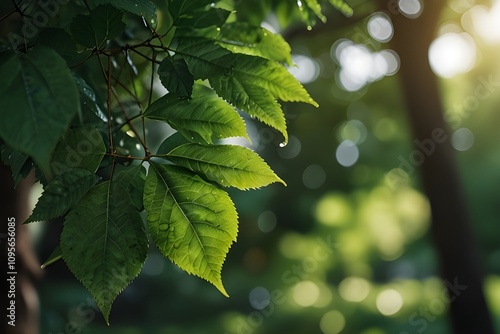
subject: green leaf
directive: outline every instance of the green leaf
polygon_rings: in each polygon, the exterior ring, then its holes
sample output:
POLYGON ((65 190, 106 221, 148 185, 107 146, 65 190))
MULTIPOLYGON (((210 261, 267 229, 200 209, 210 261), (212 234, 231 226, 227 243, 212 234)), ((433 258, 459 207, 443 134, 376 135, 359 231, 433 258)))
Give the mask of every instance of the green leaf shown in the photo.
POLYGON ((287 27, 297 22, 298 18, 300 22, 301 16, 303 17, 303 13, 301 13, 298 7, 296 1, 279 1, 275 6, 274 11, 276 15, 279 25, 283 27, 287 27))
POLYGON ((180 132, 176 132, 165 139, 159 147, 157 151, 156 156, 165 155, 167 154, 175 148, 184 144, 190 143, 189 142, 184 135, 183 136, 180 132))
POLYGON ((127 191, 130 196, 133 203, 135 207, 139 210, 143 210, 143 199, 144 187, 146 175, 146 168, 142 165, 137 165, 135 166, 127 167, 123 170, 117 173, 115 180, 121 184, 127 191))
POLYGON ((24 222, 27 223, 38 221, 47 221, 64 215, 68 210, 82 199, 85 195, 98 181, 99 177, 92 172, 85 169, 77 169, 69 170, 63 174, 56 177, 44 187, 44 191, 38 201, 30 217, 24 222))
POLYGON ((86 126, 84 127, 69 130, 54 151, 52 158, 51 165, 52 170, 55 175, 61 175, 66 171, 75 168, 82 168, 94 173, 96 172, 106 151, 105 145, 99 131, 91 127, 86 126))
POLYGON ((254 26, 244 22, 236 21, 225 25, 221 29, 218 44, 232 52, 258 56, 293 66, 291 55, 291 48, 281 35, 272 33, 266 29, 259 26, 254 26))
POLYGON ((96 103, 96 96, 94 90, 87 83, 83 78, 74 73, 73 72, 73 77, 76 83, 80 93, 89 100, 93 102, 94 103, 96 103))
POLYGON ((221 279, 221 269, 227 253, 231 245, 236 239, 238 227, 236 210, 228 194, 219 188, 203 180, 199 176, 179 167, 168 165, 163 165, 152 162, 147 176, 144 197, 144 203, 147 214, 149 230, 155 243, 163 255, 167 257, 182 269, 191 274, 201 277, 214 285, 223 295, 228 296, 221 279))
POLYGON ((233 54, 208 39, 199 38, 185 39, 180 42, 178 52, 184 56, 195 79, 208 79, 211 85, 220 96, 228 101, 238 108, 257 118, 281 132, 287 141, 286 123, 284 115, 276 99, 294 102, 305 102, 317 106, 317 104, 297 80, 281 64, 264 58, 240 54, 233 54))
POLYGON ((182 17, 175 21, 175 26, 182 27, 191 27, 196 29, 200 29, 205 28, 212 26, 220 26, 224 24, 228 18, 231 12, 227 10, 219 8, 210 8, 209 10, 191 15, 192 16, 182 17))
POLYGON ((231 186, 244 190, 266 186, 274 182, 279 182, 286 185, 256 153, 244 147, 229 145, 215 145, 207 146, 195 144, 185 144, 173 149, 165 157, 175 164, 189 169, 205 177, 209 180, 226 187, 231 186))
POLYGON ((33 164, 29 157, 21 152, 13 149, 4 144, 0 146, 1 155, 1 159, 4 164, 11 167, 12 175, 14 180, 14 184, 17 185, 21 179, 26 177, 33 168, 33 164))
POLYGON ((333 7, 334 7, 346 16, 350 18, 353 14, 353 9, 343 0, 329 0, 329 1, 333 7))
POLYGON ((168 5, 169 11, 173 18, 175 19, 187 13, 191 13, 199 10, 214 2, 213 0, 168 0, 168 5))
POLYGON ((156 7, 151 1, 147 0, 94 0, 95 5, 110 4, 115 7, 126 11, 139 16, 143 16, 150 25, 155 29, 157 22, 156 7))
POLYGON ((42 30, 38 38, 39 42, 40 43, 49 47, 56 51, 56 52, 62 56, 68 56, 73 55, 77 52, 76 45, 70 34, 63 29, 59 28, 47 27, 42 30))
MULTIPOLYGON (((285 67, 275 62, 258 57, 236 54, 231 54, 217 60, 218 66, 223 68, 229 71, 229 77, 232 77, 243 86, 267 89, 274 97, 283 101, 298 102, 304 102, 316 106, 318 105, 309 95, 299 82, 287 71, 285 67)), ((227 76, 227 72, 222 73, 219 71, 220 76, 217 79, 221 82, 219 86, 224 86, 225 77, 227 76)))
POLYGON ((62 253, 60 245, 58 245, 53 251, 45 262, 41 265, 41 269, 45 269, 48 266, 56 262, 62 258, 62 253))
POLYGON ((194 92, 191 99, 181 99, 177 96, 172 94, 167 94, 153 103, 145 112, 144 116, 148 118, 165 121, 189 139, 201 143, 212 143, 217 139, 240 136, 248 138, 243 120, 233 108, 215 94, 212 89, 199 84, 194 85, 194 92))
POLYGON ((98 36, 94 34, 94 29, 90 15, 77 15, 73 20, 70 27, 73 38, 77 43, 87 47, 92 48, 95 46, 99 46, 102 40, 98 40, 98 36))
POLYGON ((312 22, 311 16, 313 16, 308 12, 312 12, 315 15, 324 23, 326 22, 326 18, 322 13, 321 9, 322 10, 321 6, 318 2, 317 0, 304 0, 306 5, 306 8, 302 5, 299 9, 304 12, 306 12, 306 18, 308 18, 312 22))
POLYGON ((193 75, 190 73, 187 65, 184 59, 180 57, 166 57, 161 63, 158 69, 158 75, 164 87, 169 91, 181 97, 191 97, 194 83, 193 75))
POLYGON ((90 48, 96 47, 99 48, 107 41, 117 37, 123 32, 125 25, 122 20, 123 13, 116 8, 110 5, 103 5, 97 7, 90 12, 90 15, 79 15, 75 17, 70 27, 73 37, 77 43, 90 48))
POLYGON ((242 1, 234 2, 234 7, 236 14, 237 18, 236 20, 240 22, 247 22, 254 25, 258 26, 259 25, 268 18, 271 11, 275 15, 276 8, 281 2, 278 3, 274 1, 256 0, 258 1, 242 1))
POLYGON ((96 95, 92 87, 89 86, 85 80, 81 77, 74 73, 73 74, 73 78, 78 88, 80 95, 81 107, 82 111, 82 115, 80 115, 81 123, 89 125, 90 124, 97 126, 101 126, 105 124, 104 122, 107 122, 107 117, 99 107, 97 103, 96 95))
POLYGON ((78 91, 64 60, 53 50, 45 46, 36 46, 27 53, 15 55, 0 66, 0 99, 4 112, 0 113, 0 137, 11 147, 32 157, 44 172, 49 172, 49 162, 51 154, 60 139, 66 131, 71 119, 80 111, 80 104, 78 91))
POLYGON ((109 325, 109 316, 112 303, 117 296, 140 272, 146 258, 148 250, 148 241, 143 222, 139 212, 134 208, 126 191, 119 183, 107 181, 91 189, 87 194, 68 214, 62 231, 60 244, 64 260, 77 279, 91 292, 103 314, 106 321, 109 325))

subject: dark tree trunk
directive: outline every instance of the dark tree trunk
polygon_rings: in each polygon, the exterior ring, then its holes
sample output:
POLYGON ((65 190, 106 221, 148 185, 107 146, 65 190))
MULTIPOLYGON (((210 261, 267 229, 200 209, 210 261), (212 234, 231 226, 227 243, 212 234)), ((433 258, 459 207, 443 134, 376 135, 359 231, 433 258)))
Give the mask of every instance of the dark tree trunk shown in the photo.
POLYGON ((450 300, 450 316, 453 329, 455 334, 493 334, 494 330, 483 292, 483 274, 479 252, 477 247, 457 169, 449 134, 444 120, 437 78, 431 70, 428 60, 428 49, 435 36, 440 13, 444 3, 442 0, 425 1, 424 13, 417 19, 409 19, 400 14, 392 16, 395 34, 391 44, 402 60, 399 75, 407 106, 408 116, 415 140, 428 143, 428 151, 420 167, 422 184, 431 204, 432 220, 431 231, 439 259, 441 275, 448 289, 450 300), (438 132, 440 140, 433 140, 438 132))
POLYGON ((10 169, 0 163, 0 192, 2 196, 0 203, 1 220, 0 241, 2 261, 1 275, 4 288, 1 297, 2 320, 5 330, 1 333, 12 334, 39 334, 39 311, 38 300, 34 282, 41 276, 41 270, 33 250, 33 244, 26 226, 21 225, 28 215, 28 195, 33 181, 33 177, 22 180, 15 190, 10 169), (8 267, 8 242, 8 222, 15 220, 15 263, 13 268, 8 267), (8 324, 11 319, 6 316, 11 312, 6 310, 10 305, 10 300, 15 300, 15 327, 8 324), (10 284, 5 284, 8 278, 15 276, 15 299, 8 298, 10 284), (16 274, 7 274, 12 271, 16 274))

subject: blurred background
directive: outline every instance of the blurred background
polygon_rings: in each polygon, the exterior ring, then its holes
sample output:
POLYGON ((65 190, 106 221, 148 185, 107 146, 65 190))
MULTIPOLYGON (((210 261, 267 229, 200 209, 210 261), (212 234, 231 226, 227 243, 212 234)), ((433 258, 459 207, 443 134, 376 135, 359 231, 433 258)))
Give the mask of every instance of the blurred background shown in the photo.
MULTIPOLYGON (((311 28, 301 23, 282 31, 280 27, 294 16, 285 10, 266 15, 263 27, 283 34, 291 45, 295 67, 289 69, 320 104, 319 109, 299 104, 284 104, 290 139, 285 147, 278 133, 250 119, 246 119, 252 142, 235 141, 257 151, 289 186, 273 185, 260 190, 244 192, 230 191, 240 215, 240 230, 237 243, 232 246, 222 273, 225 286, 231 297, 227 299, 206 282, 182 272, 152 247, 141 274, 115 301, 111 314, 111 327, 107 326, 89 294, 60 261, 45 269, 43 280, 38 284, 42 333, 197 334, 213 333, 230 334, 319 334, 452 333, 447 315, 450 302, 468 288, 459 285, 451 299, 443 298, 445 285, 439 276, 436 252, 429 233, 430 207, 421 185, 414 139, 408 124, 399 76, 400 58, 391 48, 395 16, 415 21, 426 9, 424 2, 417 0, 388 1, 382 11, 372 1, 348 0, 355 14, 349 19, 334 11, 327 11, 328 22, 311 28)), ((482 263, 486 273, 484 290, 496 327, 500 332, 500 209, 498 191, 500 184, 499 106, 500 100, 500 1, 449 0, 441 14, 438 32, 429 51, 430 65, 439 79, 441 100, 469 209, 482 263)), ((58 242, 44 236, 44 223, 32 226, 39 259, 43 262, 58 242)), ((235 5, 244 18, 247 8, 266 1, 246 1, 235 5)), ((34 189, 33 202, 40 195, 40 189, 34 189)))

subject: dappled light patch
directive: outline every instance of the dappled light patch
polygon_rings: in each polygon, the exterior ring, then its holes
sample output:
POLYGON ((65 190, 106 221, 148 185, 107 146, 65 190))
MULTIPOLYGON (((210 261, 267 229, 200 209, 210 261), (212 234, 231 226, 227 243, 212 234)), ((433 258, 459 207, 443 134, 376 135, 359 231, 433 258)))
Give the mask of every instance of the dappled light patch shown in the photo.
POLYGON ((249 301, 251 305, 254 309, 261 310, 267 307, 271 301, 271 297, 269 292, 266 288, 262 287, 255 287, 249 294, 249 301))
POLYGON ((407 17, 411 19, 414 19, 419 17, 423 11, 424 9, 423 1, 421 0, 399 0, 398 2, 398 6, 401 13, 407 17))
POLYGON ((334 334, 341 333, 345 326, 346 319, 342 313, 336 310, 331 310, 323 315, 320 321, 320 328, 324 334, 334 334))
POLYGON ((451 142, 452 146, 458 151, 466 151, 472 148, 474 144, 474 135, 472 131, 470 129, 466 128, 461 128, 456 130, 455 130, 452 135, 451 142))
POLYGON ((293 299, 296 304, 302 307, 307 307, 311 306, 316 303, 320 296, 320 290, 316 283, 309 281, 302 281, 296 285, 293 289, 293 299))
POLYGON ((359 150, 355 143, 350 140, 345 140, 337 147, 335 155, 338 163, 344 167, 350 167, 354 165, 358 161, 359 157, 359 150))
POLYGON ((374 14, 368 19, 367 28, 369 33, 371 37, 380 42, 384 43, 390 41, 394 33, 394 30, 390 18, 387 14, 380 12, 374 14))
POLYGON ((338 286, 340 296, 345 300, 351 302, 361 302, 367 298, 369 293, 370 293, 371 285, 368 280, 358 277, 351 277, 353 276, 345 278, 338 286))
POLYGON ((462 19, 462 23, 466 29, 475 31, 483 40, 490 44, 498 44, 500 41, 500 1, 496 0, 492 2, 492 6, 489 8, 483 5, 475 5, 463 14, 462 19))
POLYGON ((379 312, 386 316, 391 316, 395 314, 400 310, 403 305, 403 299, 401 295, 397 290, 393 289, 388 289, 383 291, 378 295, 376 300, 377 308, 379 312))
POLYGON ((362 144, 366 140, 368 133, 366 126, 362 122, 358 120, 351 120, 341 124, 336 131, 339 141, 349 140, 351 142, 357 145, 362 144))
POLYGON ((305 169, 303 173, 302 179, 305 187, 309 188, 310 189, 316 189, 322 186, 324 183, 326 179, 326 173, 324 169, 320 166, 315 164, 312 164, 305 169))
POLYGON ((315 212, 315 218, 321 223, 327 226, 340 226, 350 223, 353 216, 353 209, 351 205, 347 199, 340 193, 331 193, 324 196, 316 203, 315 212))
POLYGON ((376 52, 372 51, 364 44, 358 44, 348 39, 341 39, 334 43, 331 49, 331 53, 332 59, 338 63, 340 67, 337 77, 338 82, 345 90, 353 92, 359 90, 369 83, 379 80, 386 76, 390 76, 396 73, 399 60, 392 51, 388 50, 376 52))
POLYGON ((260 214, 257 221, 258 226, 261 231, 265 233, 269 233, 273 231, 276 228, 277 224, 277 218, 273 211, 268 210, 260 214))
POLYGON ((310 83, 314 81, 318 78, 320 71, 320 67, 317 61, 305 55, 293 55, 292 60, 295 66, 289 67, 290 73, 300 82, 304 84, 310 83))
POLYGON ((476 63, 476 46, 474 41, 470 35, 466 33, 456 33, 450 32, 440 36, 434 40, 429 49, 429 58, 430 64, 434 72, 440 76, 446 78, 450 78, 463 73, 470 71, 476 63))

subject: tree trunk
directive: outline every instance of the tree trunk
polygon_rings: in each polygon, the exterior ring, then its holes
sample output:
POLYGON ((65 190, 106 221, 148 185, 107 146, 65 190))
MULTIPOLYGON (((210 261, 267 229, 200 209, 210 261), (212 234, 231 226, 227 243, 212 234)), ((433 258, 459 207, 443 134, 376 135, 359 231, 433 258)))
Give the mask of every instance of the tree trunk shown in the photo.
POLYGON ((426 1, 423 14, 417 19, 410 19, 398 14, 392 16, 395 31, 392 46, 402 59, 399 74, 407 106, 408 116, 415 140, 426 145, 426 150, 419 155, 423 161, 419 161, 423 187, 430 201, 432 217, 431 232, 439 259, 441 275, 448 290, 450 301, 450 316, 453 329, 455 334, 493 334, 494 330, 483 292, 483 281, 484 277, 479 254, 460 182, 452 146, 444 119, 437 78, 431 70, 428 60, 428 49, 436 34, 438 21, 444 1, 440 0, 426 1))

